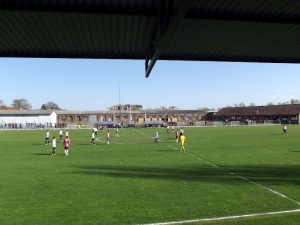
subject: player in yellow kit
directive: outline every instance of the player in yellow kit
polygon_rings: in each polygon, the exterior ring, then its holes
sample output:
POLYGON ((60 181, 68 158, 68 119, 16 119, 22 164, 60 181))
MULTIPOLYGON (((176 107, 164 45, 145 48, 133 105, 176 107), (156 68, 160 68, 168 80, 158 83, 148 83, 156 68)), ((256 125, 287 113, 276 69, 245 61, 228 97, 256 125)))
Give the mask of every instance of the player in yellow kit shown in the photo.
POLYGON ((185 137, 181 132, 180 135, 179 139, 181 144, 180 151, 182 150, 185 151, 184 145, 186 141, 186 138, 185 137))

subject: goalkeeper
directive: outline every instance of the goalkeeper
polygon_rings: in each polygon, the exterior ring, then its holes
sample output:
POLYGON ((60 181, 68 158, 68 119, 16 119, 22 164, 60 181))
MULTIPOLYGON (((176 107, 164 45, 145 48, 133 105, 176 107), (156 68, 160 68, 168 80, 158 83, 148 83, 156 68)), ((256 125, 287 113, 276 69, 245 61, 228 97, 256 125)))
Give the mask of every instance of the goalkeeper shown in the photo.
POLYGON ((180 137, 179 138, 181 145, 180 152, 181 150, 185 151, 185 149, 184 145, 186 141, 186 140, 185 136, 181 133, 180 132, 180 137))

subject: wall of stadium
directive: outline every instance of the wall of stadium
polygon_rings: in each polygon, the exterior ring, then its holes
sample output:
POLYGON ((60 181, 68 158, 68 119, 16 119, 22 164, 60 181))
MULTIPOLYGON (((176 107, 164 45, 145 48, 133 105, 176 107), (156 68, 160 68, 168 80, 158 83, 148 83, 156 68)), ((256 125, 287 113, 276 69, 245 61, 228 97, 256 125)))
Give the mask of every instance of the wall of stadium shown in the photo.
POLYGON ((0 113, 0 124, 4 125, 7 124, 21 124, 23 128, 24 126, 25 128, 26 124, 40 124, 44 125, 48 123, 50 127, 50 123, 51 124, 54 126, 57 122, 57 116, 55 112, 50 113, 52 114, 46 115, 40 115, 32 113, 33 114, 21 114, 1 115, 0 113))

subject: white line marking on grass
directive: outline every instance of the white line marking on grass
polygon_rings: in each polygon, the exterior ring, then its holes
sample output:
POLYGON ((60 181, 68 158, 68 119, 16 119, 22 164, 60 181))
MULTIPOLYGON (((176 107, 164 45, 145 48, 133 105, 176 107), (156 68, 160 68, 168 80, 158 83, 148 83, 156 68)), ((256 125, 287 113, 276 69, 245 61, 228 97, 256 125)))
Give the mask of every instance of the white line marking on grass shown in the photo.
POLYGON ((264 213, 250 214, 234 216, 220 217, 212 218, 208 218, 189 220, 180 221, 168 222, 156 223, 146 224, 143 225, 169 225, 176 224, 191 223, 195 222, 214 221, 222 220, 235 219, 251 217, 254 217, 270 215, 286 214, 291 213, 295 213, 300 212, 300 209, 296 209, 298 210, 293 210, 274 212, 268 212, 264 213))
POLYGON ((288 197, 287 196, 276 191, 266 187, 262 185, 248 179, 232 172, 225 169, 209 162, 204 160, 199 157, 195 156, 192 154, 185 152, 187 154, 191 156, 208 164, 219 169, 229 173, 229 174, 234 175, 246 181, 258 186, 271 192, 280 196, 296 203, 299 205, 300 205, 300 202, 297 201, 288 197))
MULTIPOLYGON (((277 191, 275 191, 270 188, 264 186, 248 179, 223 168, 198 157, 192 154, 185 151, 183 152, 203 162, 230 174, 239 177, 239 178, 244 180, 259 187, 269 191, 273 193, 300 205, 300 202, 297 201, 277 191)), ((262 213, 245 215, 237 216, 232 216, 216 218, 207 219, 191 220, 176 222, 156 223, 152 225, 157 225, 162 224, 162 225, 186 223, 195 222, 205 221, 214 220, 219 220, 230 219, 248 217, 258 216, 267 215, 281 214, 285 213, 300 212, 300 209, 295 209, 297 210, 292 210, 276 212, 262 213)), ((179 150, 179 149, 167 143, 163 143, 174 149, 179 150)), ((152 137, 148 135, 141 132, 138 132, 144 135, 152 138, 152 137)))
MULTIPOLYGON (((224 171, 225 172, 230 173, 228 174, 234 175, 246 181, 258 186, 271 192, 289 200, 300 205, 300 202, 297 201, 281 193, 266 187, 262 185, 248 179, 232 172, 225 169, 209 162, 203 159, 185 151, 183 152, 189 155, 214 167, 224 171)), ((163 143, 177 150, 179 150, 179 149, 167 143, 163 143)), ((149 137, 151 136, 145 134, 141 132, 138 133, 140 133, 149 137)))

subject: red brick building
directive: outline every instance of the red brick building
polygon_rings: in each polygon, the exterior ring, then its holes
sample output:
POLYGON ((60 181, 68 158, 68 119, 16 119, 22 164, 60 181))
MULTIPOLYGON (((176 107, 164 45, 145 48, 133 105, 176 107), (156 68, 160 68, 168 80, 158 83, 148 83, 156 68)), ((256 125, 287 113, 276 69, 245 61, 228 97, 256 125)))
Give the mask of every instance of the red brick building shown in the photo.
POLYGON ((283 105, 261 106, 237 107, 231 107, 223 108, 216 112, 213 117, 215 121, 226 121, 226 119, 229 121, 239 121, 242 123, 248 120, 255 121, 262 124, 266 120, 271 120, 275 123, 288 123, 299 124, 300 104, 290 104, 288 105, 283 105))

